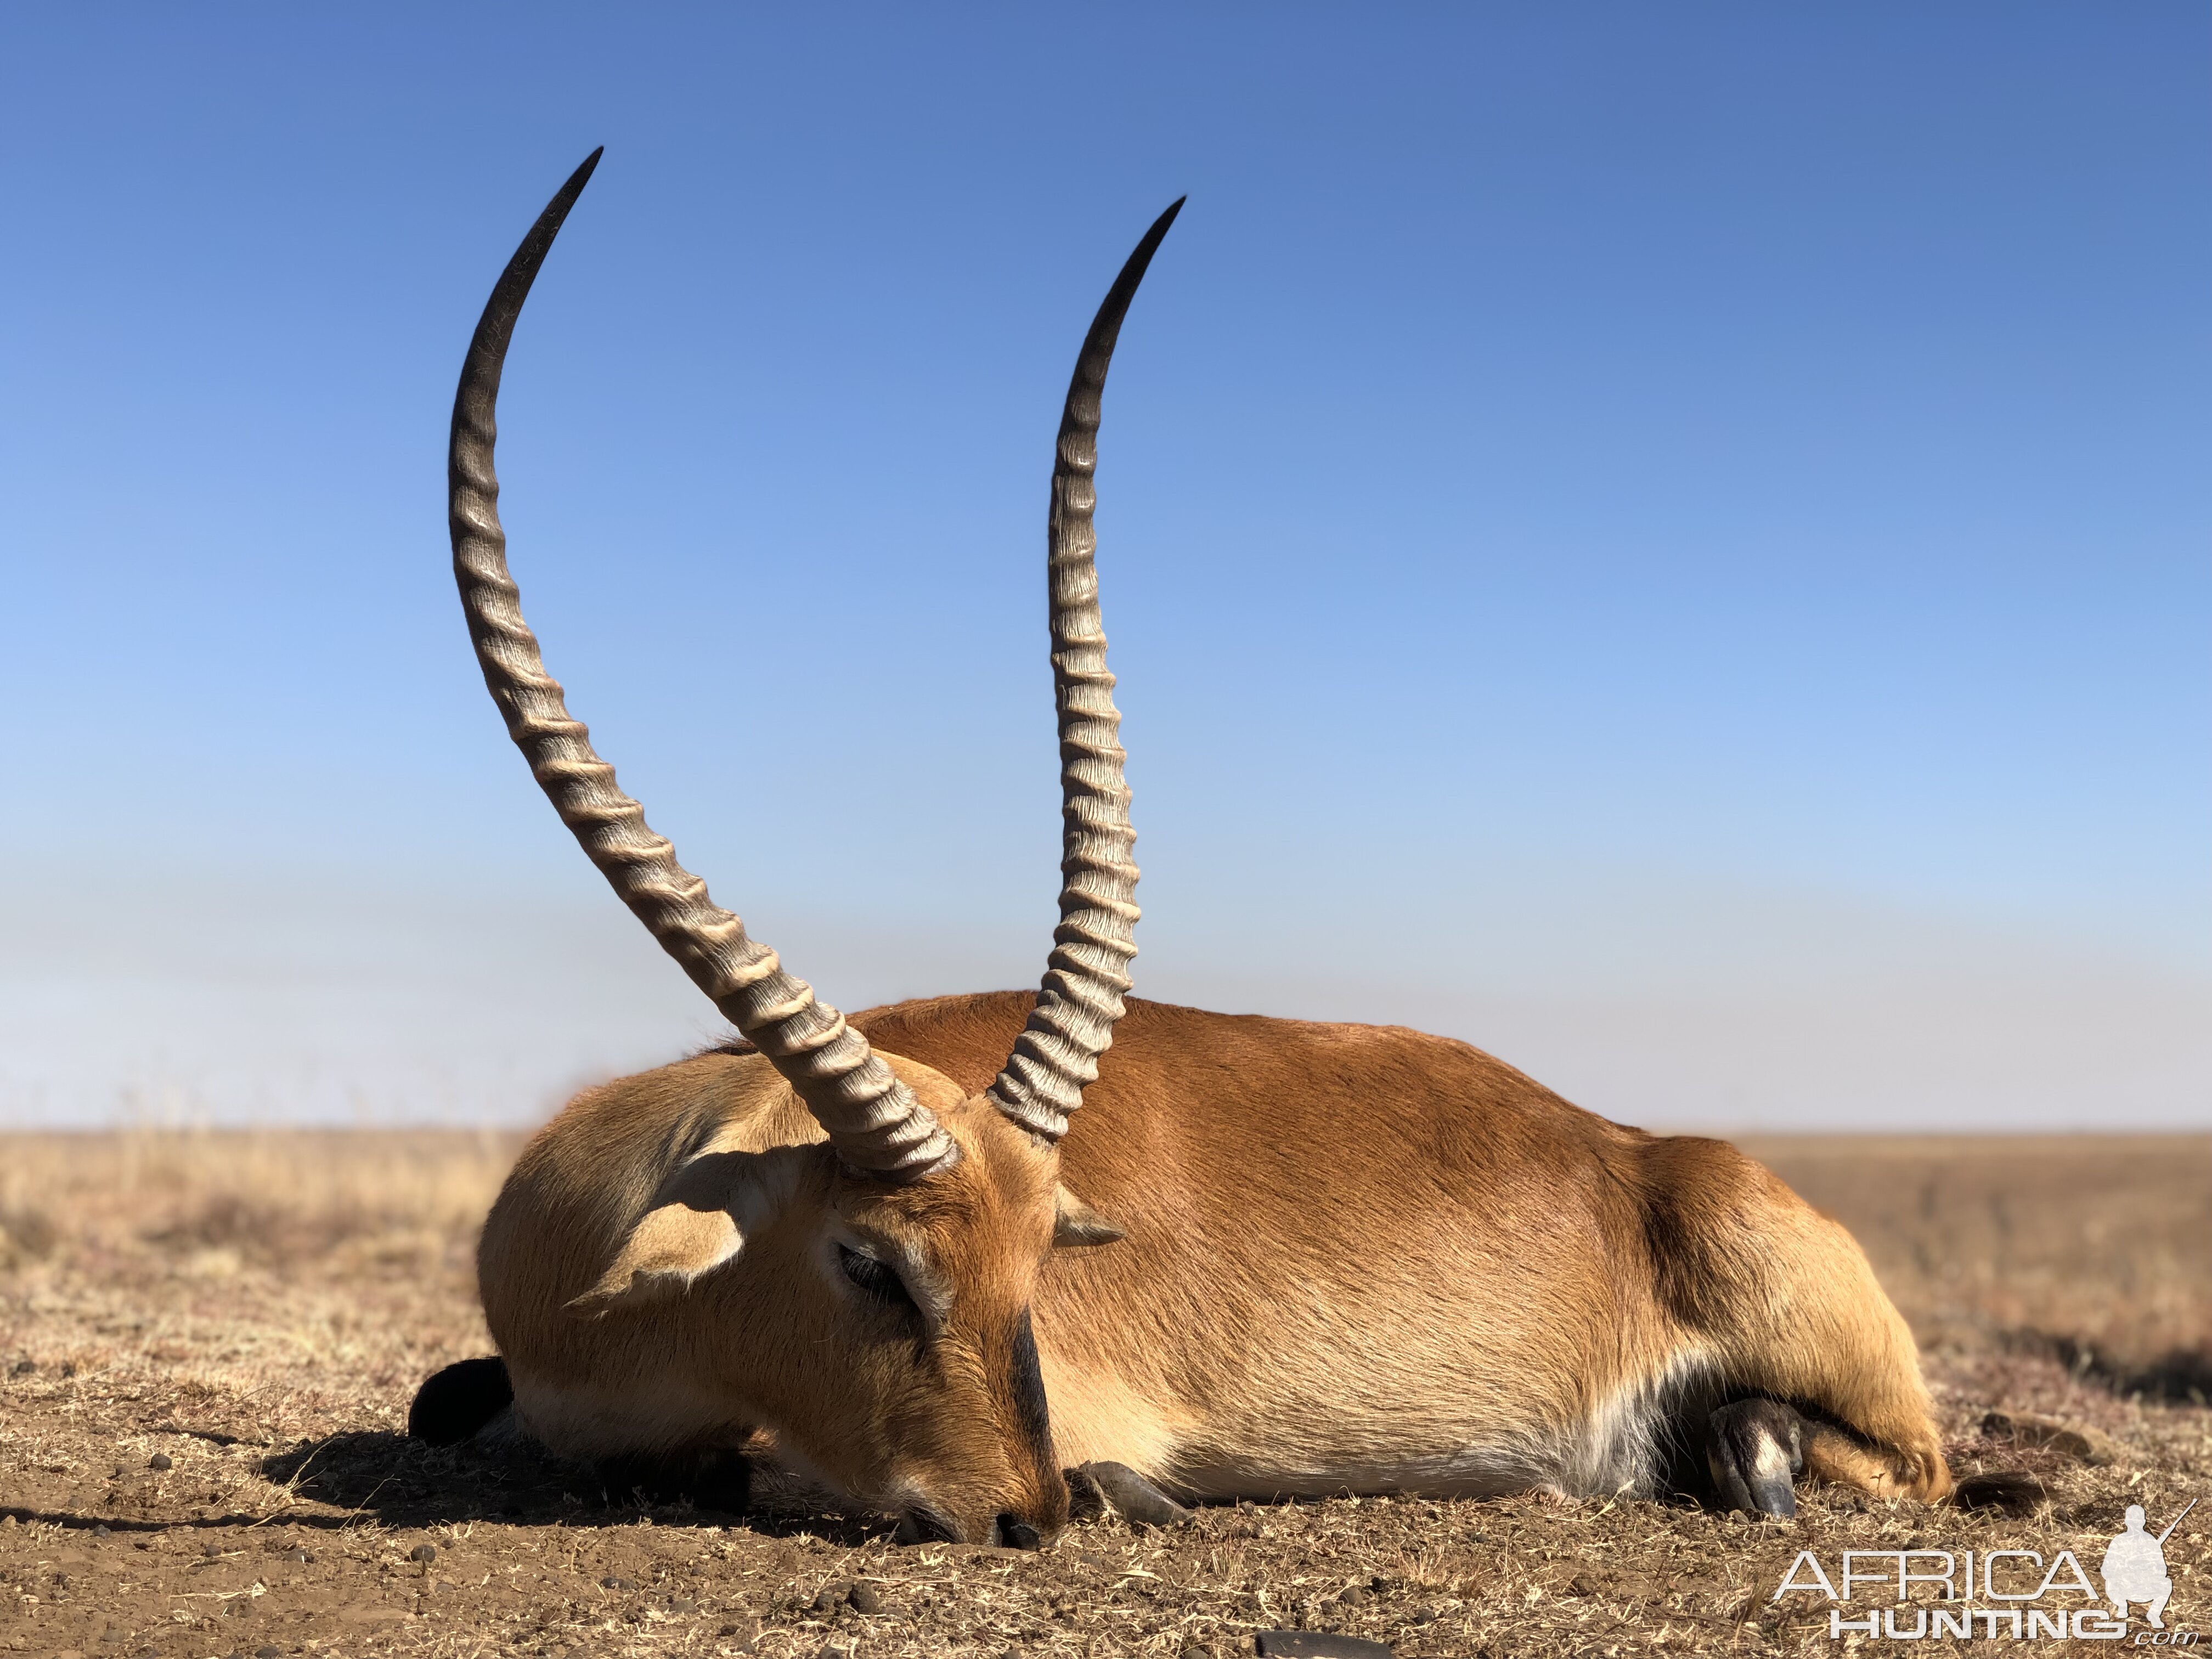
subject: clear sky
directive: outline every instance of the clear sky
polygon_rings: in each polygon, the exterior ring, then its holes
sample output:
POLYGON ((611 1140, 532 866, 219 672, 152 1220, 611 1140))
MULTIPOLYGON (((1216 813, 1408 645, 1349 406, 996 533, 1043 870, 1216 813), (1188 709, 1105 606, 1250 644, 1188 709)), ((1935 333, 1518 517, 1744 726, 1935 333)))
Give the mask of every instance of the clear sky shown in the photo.
POLYGON ((2212 1123, 2212 13, 2193 0, 2115 5, 1912 4, 957 7, 12 7, 0 19, 0 535, 9 735, 0 855, 0 1118, 538 1115, 577 1079, 671 1056, 716 1028, 712 1012, 607 894, 535 791, 480 687, 449 580, 441 447, 459 356, 491 279, 544 198, 594 144, 608 151, 520 325, 501 402, 503 501, 526 607, 577 711, 688 864, 835 1003, 1034 981, 1048 942, 1058 837, 1041 560, 1051 436, 1076 344, 1119 259, 1162 206, 1191 197, 1124 331, 1101 440, 1101 563, 1145 867, 1139 994, 1232 1009, 1405 1022, 1469 1037, 1609 1115, 1674 1126, 2013 1127, 2212 1123))

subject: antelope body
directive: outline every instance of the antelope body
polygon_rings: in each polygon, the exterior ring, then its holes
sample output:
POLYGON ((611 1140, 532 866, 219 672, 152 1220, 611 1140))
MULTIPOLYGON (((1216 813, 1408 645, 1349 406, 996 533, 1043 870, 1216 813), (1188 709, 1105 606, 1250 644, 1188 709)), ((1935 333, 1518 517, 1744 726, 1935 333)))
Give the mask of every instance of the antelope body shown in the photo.
POLYGON ((1909 1334, 1849 1236, 1723 1142, 1651 1136, 1585 1113, 1473 1047, 1409 1030, 1234 1017, 1126 1000, 1135 876, 1091 554, 1090 483, 1101 390, 1123 313, 1176 209, 1157 222, 1109 293, 1078 361, 1054 470, 1048 568, 1066 790, 1063 919, 1042 989, 909 1002, 844 1020, 705 898, 570 720, 520 617, 492 504, 492 398, 520 301, 596 155, 547 209, 486 307, 456 402, 452 471, 456 567, 487 680, 540 781, 601 869, 748 1041, 583 1094, 526 1149, 484 1228, 478 1276, 501 1365, 431 1379, 414 1414, 422 1432, 459 1439, 500 1412, 559 1452, 617 1463, 684 1466, 769 1437, 777 1456, 861 1502, 902 1516, 905 1534, 1040 1544, 1067 1521, 1071 1471, 1088 1471, 1117 1503, 1358 1492, 1655 1493, 1687 1486, 1733 1506, 1788 1515, 1799 1473, 1932 1500, 1952 1491, 1909 1334))

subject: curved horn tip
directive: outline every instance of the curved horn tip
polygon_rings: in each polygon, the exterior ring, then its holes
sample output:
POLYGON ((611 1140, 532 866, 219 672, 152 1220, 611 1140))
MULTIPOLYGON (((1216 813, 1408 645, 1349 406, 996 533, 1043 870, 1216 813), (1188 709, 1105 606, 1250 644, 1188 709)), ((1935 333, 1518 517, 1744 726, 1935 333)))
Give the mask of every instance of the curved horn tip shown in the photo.
POLYGON ((555 234, 592 176, 605 152, 605 145, 595 148, 573 172, 549 203, 541 218, 541 226, 550 220, 555 234))
POLYGON ((595 148, 573 172, 549 205, 549 212, 557 207, 564 216, 568 208, 572 206, 593 174, 605 153, 605 145, 595 148))
MULTIPOLYGON (((543 228, 549 222, 555 234, 589 181, 605 153, 605 145, 595 148, 573 172, 549 202, 540 218, 538 228, 543 228)), ((531 238, 526 238, 525 247, 528 246, 531 238)))
POLYGON ((1138 253, 1148 262, 1151 253, 1155 251, 1176 221, 1188 200, 1188 194, 1178 198, 1158 216, 1139 244, 1138 253))

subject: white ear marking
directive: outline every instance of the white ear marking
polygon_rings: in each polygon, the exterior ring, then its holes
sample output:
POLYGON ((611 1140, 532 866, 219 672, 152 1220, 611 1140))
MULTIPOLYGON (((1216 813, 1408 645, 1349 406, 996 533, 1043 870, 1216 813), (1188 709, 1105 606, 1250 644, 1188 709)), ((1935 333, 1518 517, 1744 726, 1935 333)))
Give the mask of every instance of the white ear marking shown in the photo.
POLYGON ((667 1301, 685 1293, 698 1279, 738 1255, 747 1233, 758 1231, 793 1191, 807 1148, 776 1148, 764 1153, 709 1147, 669 1173, 646 1212, 623 1242, 612 1262, 590 1290, 563 1305, 572 1317, 596 1320, 617 1306, 637 1306, 667 1301))
POLYGON ((613 1262, 590 1291, 566 1304, 563 1310, 579 1318, 599 1318, 617 1306, 635 1306, 671 1299, 686 1291, 701 1276, 738 1255, 744 1241, 735 1221, 725 1209, 698 1210, 679 1202, 664 1205, 647 1212, 629 1236, 613 1262))

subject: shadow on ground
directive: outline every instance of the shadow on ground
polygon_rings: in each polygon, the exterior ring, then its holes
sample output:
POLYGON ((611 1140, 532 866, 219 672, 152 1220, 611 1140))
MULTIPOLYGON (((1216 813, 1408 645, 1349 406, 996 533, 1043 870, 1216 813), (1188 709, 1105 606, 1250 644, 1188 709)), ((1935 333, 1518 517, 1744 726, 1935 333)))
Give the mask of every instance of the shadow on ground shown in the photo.
POLYGON ((602 1526, 630 1524, 645 1516, 663 1525, 738 1526, 768 1536, 812 1535, 848 1547, 884 1536, 889 1522, 748 1504, 742 1491, 712 1485, 678 1495, 627 1485, 623 1477, 528 1446, 436 1448, 408 1436, 387 1431, 347 1431, 306 1442, 263 1459, 259 1472, 301 1498, 403 1529, 488 1519, 516 1525, 602 1526))

